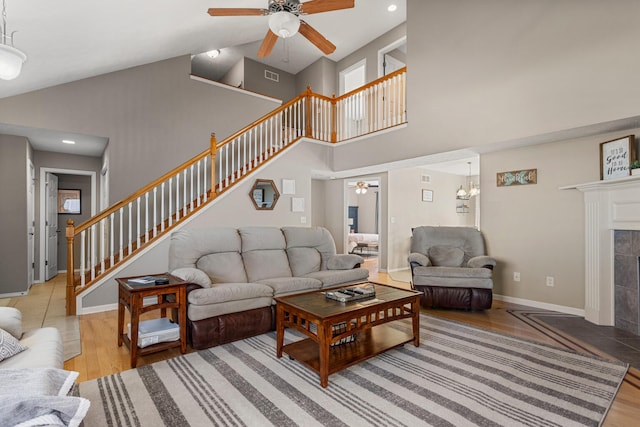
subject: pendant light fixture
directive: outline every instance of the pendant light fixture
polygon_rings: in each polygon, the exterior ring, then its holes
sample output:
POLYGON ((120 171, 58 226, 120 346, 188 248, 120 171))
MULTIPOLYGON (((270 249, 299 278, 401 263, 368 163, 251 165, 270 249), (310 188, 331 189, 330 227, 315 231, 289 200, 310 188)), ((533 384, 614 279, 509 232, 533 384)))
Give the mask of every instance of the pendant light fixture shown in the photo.
POLYGON ((21 51, 13 47, 13 35, 15 31, 8 35, 7 35, 6 12, 6 0, 3 0, 2 7, 2 27, 0 45, 0 79, 7 80, 15 79, 21 72, 22 65, 26 60, 26 55, 21 51), (11 45, 7 42, 11 39, 11 45))
POLYGON ((465 189, 461 184, 456 193, 456 198, 460 199, 464 199, 466 200, 472 197, 479 195, 480 191, 479 187, 476 187, 471 179, 471 162, 467 162, 469 170, 467 178, 468 184, 468 189, 465 189))
POLYGON ((355 190, 356 194, 366 194, 367 190, 368 190, 369 184, 363 181, 360 181, 356 183, 356 188, 355 190))

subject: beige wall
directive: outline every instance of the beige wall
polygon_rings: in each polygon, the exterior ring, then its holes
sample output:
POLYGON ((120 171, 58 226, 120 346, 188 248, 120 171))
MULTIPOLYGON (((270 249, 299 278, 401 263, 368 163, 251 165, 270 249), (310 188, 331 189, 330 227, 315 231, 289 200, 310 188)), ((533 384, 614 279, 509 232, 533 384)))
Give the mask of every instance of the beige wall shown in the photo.
POLYGON ((599 143, 633 133, 638 135, 640 128, 631 131, 603 134, 595 136, 486 154, 481 157, 482 180, 481 185, 481 228, 487 240, 489 253, 498 260, 494 276, 496 293, 508 296, 581 309, 584 305, 584 205, 582 193, 575 190, 559 190, 562 186, 599 180, 599 143), (496 173, 506 171, 537 168, 538 183, 534 185, 503 187, 496 186, 496 173), (546 287, 546 276, 554 276, 555 287, 546 287), (522 280, 518 283, 513 281, 513 272, 520 272, 522 280))
POLYGON ((278 106, 274 102, 189 79, 191 65, 189 55, 73 82, 0 100, 0 116, 3 123, 106 137, 109 138, 110 201, 120 200, 185 161, 209 148, 210 133, 215 132, 219 141, 250 123, 278 106))

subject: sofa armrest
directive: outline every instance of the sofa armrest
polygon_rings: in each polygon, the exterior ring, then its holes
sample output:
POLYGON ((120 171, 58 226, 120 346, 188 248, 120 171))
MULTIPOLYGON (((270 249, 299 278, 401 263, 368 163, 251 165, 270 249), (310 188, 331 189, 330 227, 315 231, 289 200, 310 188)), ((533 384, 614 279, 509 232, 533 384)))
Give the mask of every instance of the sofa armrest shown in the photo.
POLYGON ((211 287, 211 281, 208 275, 203 271, 196 268, 188 267, 183 268, 179 268, 172 271, 171 270, 171 274, 184 280, 191 283, 199 285, 202 287, 211 287))
POLYGON ((0 328, 4 330, 17 339, 20 340, 23 334, 22 323, 22 316, 21 311, 13 307, 0 307, 0 328))
POLYGON ((496 263, 495 259, 491 257, 487 256, 478 256, 472 258, 468 261, 467 266, 473 268, 487 268, 493 270, 493 267, 495 267, 496 263))
POLYGON ((423 254, 419 253, 411 253, 408 258, 409 263, 413 265, 414 263, 418 265, 415 266, 424 266, 422 267, 430 266, 431 264, 429 257, 423 254))
POLYGON ((346 270, 356 268, 360 266, 364 261, 364 260, 361 256, 353 254, 337 254, 330 257, 327 261, 327 270, 346 270))

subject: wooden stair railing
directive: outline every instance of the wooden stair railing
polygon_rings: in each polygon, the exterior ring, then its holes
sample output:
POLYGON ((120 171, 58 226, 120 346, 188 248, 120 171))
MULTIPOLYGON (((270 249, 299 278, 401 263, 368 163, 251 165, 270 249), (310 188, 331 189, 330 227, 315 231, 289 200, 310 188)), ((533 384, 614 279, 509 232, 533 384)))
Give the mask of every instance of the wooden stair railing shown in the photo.
POLYGON ((212 135, 208 149, 78 226, 68 220, 66 231, 68 259, 67 266, 68 273, 66 291, 67 315, 76 315, 76 297, 127 260, 164 235, 242 180, 303 137, 331 143, 335 143, 406 123, 406 67, 339 97, 329 97, 313 93, 309 86, 305 92, 220 142, 212 135))

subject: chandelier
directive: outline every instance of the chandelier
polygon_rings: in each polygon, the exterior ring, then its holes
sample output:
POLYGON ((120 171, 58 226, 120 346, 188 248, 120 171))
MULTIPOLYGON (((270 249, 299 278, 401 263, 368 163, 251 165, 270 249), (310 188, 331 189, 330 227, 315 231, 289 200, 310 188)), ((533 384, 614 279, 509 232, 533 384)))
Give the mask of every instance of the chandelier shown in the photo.
POLYGON ((356 188, 355 190, 356 194, 364 194, 367 192, 369 185, 369 184, 363 181, 360 181, 356 183, 356 188))
POLYGON ((459 188, 456 193, 456 197, 459 199, 468 199, 475 196, 479 195, 480 191, 479 187, 476 187, 471 179, 471 162, 467 162, 469 170, 467 180, 468 178, 468 189, 464 189, 461 184, 459 188))
POLYGON ((13 47, 13 35, 15 31, 10 34, 12 35, 7 35, 6 12, 6 5, 5 0, 3 0, 2 15, 2 27, 0 43, 0 79, 7 80, 15 79, 20 74, 22 65, 26 60, 26 55, 21 51, 13 47), (11 40, 11 45, 9 45, 8 40, 11 40))

